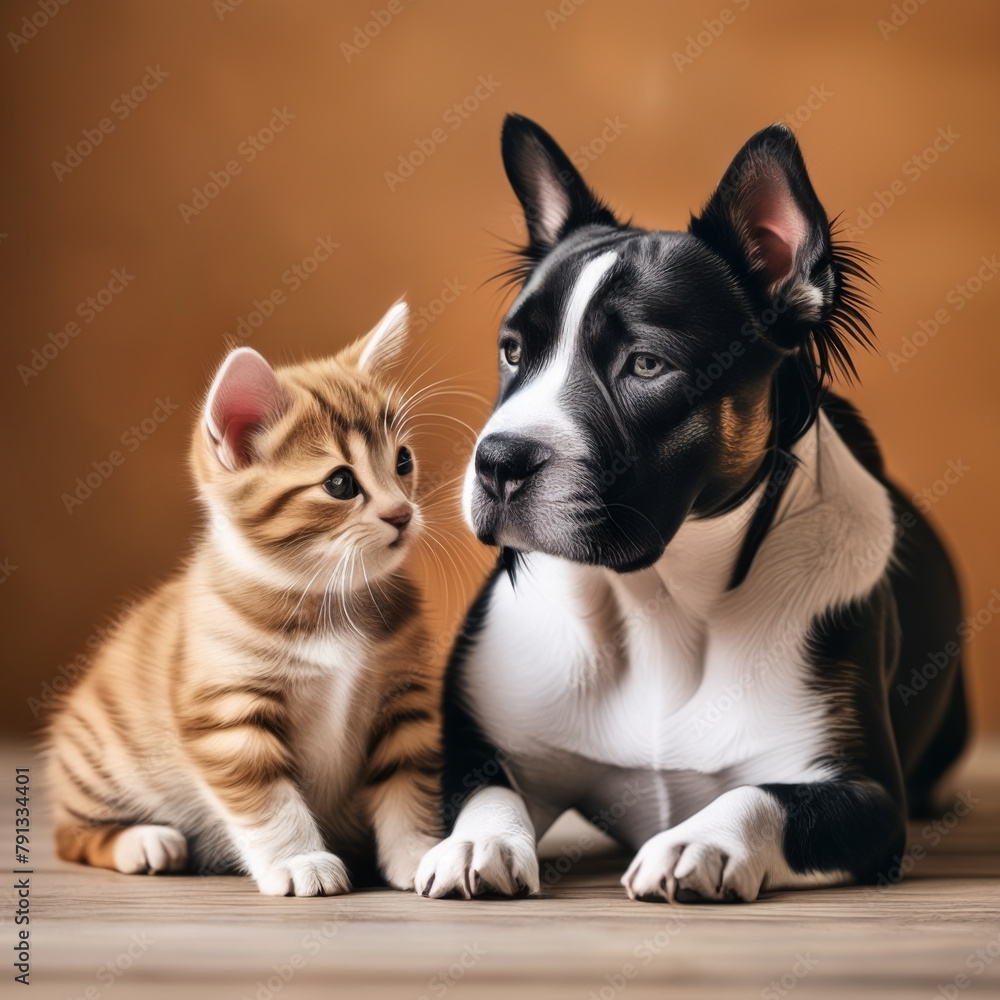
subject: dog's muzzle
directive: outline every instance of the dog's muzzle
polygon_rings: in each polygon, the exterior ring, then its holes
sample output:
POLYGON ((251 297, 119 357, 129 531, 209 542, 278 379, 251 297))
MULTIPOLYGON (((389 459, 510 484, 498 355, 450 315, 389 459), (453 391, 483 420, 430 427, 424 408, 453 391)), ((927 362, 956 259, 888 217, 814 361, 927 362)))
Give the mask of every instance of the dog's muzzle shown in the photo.
POLYGON ((510 433, 499 432, 488 435, 480 442, 475 455, 475 470, 480 485, 490 499, 505 504, 509 503, 531 478, 548 463, 552 456, 551 450, 538 442, 510 433))

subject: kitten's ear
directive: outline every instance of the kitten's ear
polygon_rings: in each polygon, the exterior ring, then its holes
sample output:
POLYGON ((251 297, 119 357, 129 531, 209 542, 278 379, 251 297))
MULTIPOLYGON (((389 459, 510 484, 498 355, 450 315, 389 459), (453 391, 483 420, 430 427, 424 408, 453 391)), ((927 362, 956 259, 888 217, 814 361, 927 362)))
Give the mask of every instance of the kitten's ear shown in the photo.
POLYGON ((813 189, 795 136, 785 125, 775 124, 755 134, 740 150, 699 217, 692 217, 689 231, 711 245, 754 290, 773 300, 780 297, 787 312, 785 319, 798 326, 825 320, 833 303, 835 284, 828 218, 813 189))
POLYGON ((284 411, 286 400, 273 370, 260 354, 246 346, 233 351, 226 357, 213 381, 203 410, 203 428, 222 466, 234 471, 252 463, 251 437, 253 432, 284 411))
POLYGON ((409 331, 409 310, 406 301, 401 299, 394 303, 378 323, 368 334, 347 348, 345 360, 349 362, 353 361, 360 370, 377 375, 400 359, 409 331))
POLYGON ((618 224, 612 213, 590 190, 564 152, 546 131, 532 121, 519 115, 507 114, 503 125, 501 143, 503 163, 510 183, 524 210, 531 248, 540 253, 548 250, 572 230, 586 224, 599 223, 614 226, 618 224))

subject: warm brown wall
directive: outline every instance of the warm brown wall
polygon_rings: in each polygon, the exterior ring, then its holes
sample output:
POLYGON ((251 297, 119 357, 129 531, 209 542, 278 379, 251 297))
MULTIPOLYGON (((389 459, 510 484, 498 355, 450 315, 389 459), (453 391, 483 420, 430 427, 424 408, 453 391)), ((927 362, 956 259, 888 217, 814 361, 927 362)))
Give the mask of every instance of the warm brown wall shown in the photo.
MULTIPOLYGON (((4 728, 25 729, 34 723, 26 704, 80 647, 121 595, 166 574, 183 552, 194 519, 182 460, 196 401, 223 350, 223 335, 327 234, 341 247, 249 340, 273 360, 329 352, 361 332, 402 292, 424 307, 453 279, 464 289, 419 339, 432 370, 492 396, 495 331, 503 296, 482 282, 497 269, 501 238, 519 239, 516 205, 501 172, 497 136, 503 113, 515 109, 538 119, 571 150, 598 138, 609 118, 625 126, 584 175, 639 225, 678 229, 706 194, 749 133, 822 93, 795 123, 817 188, 828 209, 851 219, 897 178, 906 189, 864 235, 864 246, 880 258, 876 302, 883 355, 860 358, 864 387, 855 394, 886 446, 894 473, 913 490, 933 486, 953 461, 969 469, 932 508, 962 564, 971 612, 984 607, 1000 583, 996 438, 1000 360, 995 322, 1000 280, 990 282, 957 312, 947 294, 1000 249, 997 190, 998 9, 994 3, 928 1, 885 40, 876 22, 891 15, 893 4, 850 2, 562 2, 565 21, 548 22, 560 0, 475 3, 402 0, 401 12, 349 63, 340 47, 384 0, 332 4, 244 2, 219 16, 211 1, 137 3, 70 1, 24 46, 0 48, 3 94, 2 296, 3 530, 0 557, 16 568, 0 587, 6 661, 4 728), (180 407, 82 506, 67 514, 60 497, 165 397, 180 407), (135 280, 26 386, 17 371, 119 267, 135 280), (390 193, 383 173, 436 127, 448 136, 423 166, 390 193), (203 212, 185 225, 177 206, 233 158, 243 169, 203 212), (73 172, 57 179, 51 162, 107 116, 115 128, 73 172), (275 105, 296 117, 251 164, 237 154, 238 143, 267 124, 275 105), (949 322, 895 373, 888 355, 940 308, 949 322), (121 92, 141 83, 148 64, 170 74, 122 121, 109 106, 121 92), (725 7, 734 12, 710 46, 679 70, 672 56, 725 7), (442 119, 450 105, 471 94, 482 76, 500 85, 456 131, 442 119), (941 128, 960 136, 918 180, 903 165, 931 143, 941 128)), ((971 642, 974 699, 979 723, 1000 727, 1000 624, 992 623, 971 642)), ((486 556, 460 556, 466 578, 435 599, 439 615, 455 616, 486 556)), ((36 2, 5 4, 0 29, 17 32, 36 2)), ((439 470, 452 442, 430 438, 424 458, 439 470)), ((441 404, 476 425, 486 408, 441 404)))

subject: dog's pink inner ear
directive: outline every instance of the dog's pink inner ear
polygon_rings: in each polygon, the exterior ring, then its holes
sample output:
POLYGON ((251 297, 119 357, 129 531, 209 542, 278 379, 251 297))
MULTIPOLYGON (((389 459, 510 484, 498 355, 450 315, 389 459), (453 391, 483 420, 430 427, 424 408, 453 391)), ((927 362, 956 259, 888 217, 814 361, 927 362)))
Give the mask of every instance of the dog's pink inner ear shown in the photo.
POLYGON ((250 437, 253 432, 282 409, 282 392, 274 372, 260 354, 248 348, 241 348, 234 351, 227 357, 215 378, 206 403, 204 418, 205 429, 221 463, 231 470, 242 468, 251 463, 250 437))
POLYGON ((808 225, 785 180, 777 176, 765 178, 748 207, 748 225, 752 263, 764 273, 769 286, 779 285, 792 275, 799 250, 808 239, 808 225))

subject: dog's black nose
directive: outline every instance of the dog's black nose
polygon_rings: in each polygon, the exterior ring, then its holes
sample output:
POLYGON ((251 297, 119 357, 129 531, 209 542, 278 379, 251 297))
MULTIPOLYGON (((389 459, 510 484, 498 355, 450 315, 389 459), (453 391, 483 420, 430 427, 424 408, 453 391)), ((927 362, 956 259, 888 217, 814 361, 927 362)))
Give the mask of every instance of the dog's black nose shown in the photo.
POLYGON ((476 451, 475 466, 479 481, 488 494, 497 500, 508 501, 526 481, 546 464, 551 457, 551 450, 535 441, 509 433, 501 432, 489 435, 481 441, 476 451))

